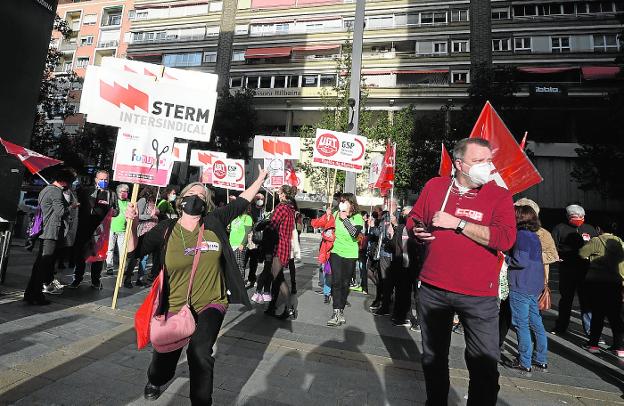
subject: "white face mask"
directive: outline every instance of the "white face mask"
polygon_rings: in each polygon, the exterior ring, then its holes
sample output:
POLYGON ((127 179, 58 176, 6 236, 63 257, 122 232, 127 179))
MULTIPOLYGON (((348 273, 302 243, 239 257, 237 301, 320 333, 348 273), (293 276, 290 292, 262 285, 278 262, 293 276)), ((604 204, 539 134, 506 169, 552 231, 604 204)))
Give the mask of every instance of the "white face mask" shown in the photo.
POLYGON ((178 195, 172 194, 169 197, 169 201, 172 202, 176 200, 177 196, 178 195))
POLYGON ((256 201, 256 206, 258 207, 262 207, 264 205, 264 201, 260 199, 256 201))
POLYGON ((349 204, 346 202, 340 202, 339 205, 339 210, 344 212, 348 211, 349 208, 349 204))
POLYGON ((470 178, 471 182, 478 186, 481 186, 489 182, 491 179, 492 164, 488 162, 481 163, 475 164, 471 166, 468 173, 462 172, 463 173, 470 178))

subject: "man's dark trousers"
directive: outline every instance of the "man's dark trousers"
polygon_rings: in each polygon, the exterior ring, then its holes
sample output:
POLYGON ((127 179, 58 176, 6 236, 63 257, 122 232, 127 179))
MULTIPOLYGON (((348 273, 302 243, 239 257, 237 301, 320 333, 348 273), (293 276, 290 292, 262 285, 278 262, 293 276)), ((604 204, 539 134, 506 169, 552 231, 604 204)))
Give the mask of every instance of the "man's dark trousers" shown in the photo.
POLYGON ((422 283, 419 292, 419 310, 423 347, 422 362, 427 394, 427 405, 432 406, 447 405, 450 382, 449 377, 448 360, 453 314, 457 313, 464 328, 466 345, 465 358, 470 377, 467 405, 472 406, 495 406, 499 389, 498 381, 499 377, 497 366, 500 354, 498 343, 499 337, 498 331, 499 327, 497 297, 471 296, 448 291, 422 283))

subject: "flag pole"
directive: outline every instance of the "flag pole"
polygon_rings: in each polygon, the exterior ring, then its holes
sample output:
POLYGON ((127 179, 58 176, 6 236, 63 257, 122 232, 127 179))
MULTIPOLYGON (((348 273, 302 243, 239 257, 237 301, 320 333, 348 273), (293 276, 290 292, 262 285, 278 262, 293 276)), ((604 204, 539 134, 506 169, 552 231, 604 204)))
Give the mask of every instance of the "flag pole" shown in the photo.
MULTIPOLYGON (((119 267, 111 306, 112 310, 116 308, 119 289, 123 280, 125 270, 127 261, 128 246, 130 237, 130 232, 133 226, 133 220, 129 218, 126 222, 126 229, 124 239, 124 246, 122 251, 119 256, 119 267)), ((135 205, 138 197, 139 187, 138 183, 134 183, 133 186, 130 204, 135 205)))
POLYGON ((39 176, 45 183, 49 185, 50 184, 48 180, 47 182, 47 178, 46 180, 39 172, 34 173, 39 176))

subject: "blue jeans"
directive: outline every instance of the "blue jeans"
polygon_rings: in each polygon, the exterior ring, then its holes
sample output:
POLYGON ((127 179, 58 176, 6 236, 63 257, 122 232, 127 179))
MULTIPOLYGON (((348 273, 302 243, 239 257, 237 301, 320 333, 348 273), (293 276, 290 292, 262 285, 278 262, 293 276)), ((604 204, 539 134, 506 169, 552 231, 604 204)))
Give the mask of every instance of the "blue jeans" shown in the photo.
POLYGON ((535 352, 534 361, 543 364, 547 364, 547 338, 540 313, 538 307, 538 295, 532 295, 513 291, 509 291, 509 299, 512 315, 512 324, 516 330, 518 343, 519 360, 522 366, 526 368, 530 368, 532 364, 533 345, 531 337, 531 332, 533 332, 535 339, 535 352))

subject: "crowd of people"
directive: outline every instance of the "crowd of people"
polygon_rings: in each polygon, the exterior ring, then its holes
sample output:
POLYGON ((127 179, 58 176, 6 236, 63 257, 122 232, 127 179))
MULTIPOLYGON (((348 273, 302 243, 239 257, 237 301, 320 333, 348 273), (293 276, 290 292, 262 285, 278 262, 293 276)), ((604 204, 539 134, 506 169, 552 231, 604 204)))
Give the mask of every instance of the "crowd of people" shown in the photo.
MULTIPOLYGON (((624 358, 621 310, 624 273, 624 246, 613 221, 601 219, 596 227, 585 223, 585 212, 579 204, 566 207, 567 221, 554 227, 551 234, 540 225, 538 204, 525 198, 513 202, 511 193, 491 180, 492 147, 483 139, 458 140, 453 151, 454 177, 436 177, 427 183, 413 206, 400 206, 393 198, 370 212, 360 209, 355 194, 339 193, 311 226, 321 232, 317 259, 320 288, 315 290, 331 308, 326 325, 334 328, 348 323, 349 293, 371 294, 370 309, 373 317, 389 317, 393 325, 419 332, 422 338, 422 363, 429 405, 446 405, 450 386, 448 358, 452 332, 460 325, 466 342, 465 358, 470 377, 468 405, 495 405, 499 388, 498 365, 502 362, 522 375, 548 370, 548 340, 541 313, 549 296, 550 265, 556 264, 559 271, 558 319, 551 335, 567 334, 574 297, 578 294, 588 352, 600 352, 605 317, 613 332, 612 353, 624 358), (501 356, 510 328, 517 334, 516 356, 506 362, 501 356)), ((52 182, 39 193, 42 222, 39 251, 23 300, 38 306, 49 303, 44 294, 60 294, 64 288, 55 276, 56 264, 63 255, 74 265, 73 279, 67 287, 78 288, 83 280, 87 263, 91 264, 91 288, 102 289, 101 272, 105 263, 107 275, 115 274, 115 253, 129 252, 123 287, 146 286, 160 271, 165 273, 166 295, 158 309, 159 314, 176 314, 187 304, 197 312, 197 328, 187 348, 193 404, 211 404, 214 363, 213 350, 227 307, 232 303, 265 305, 265 314, 281 320, 296 319, 299 314, 292 296, 297 295, 296 263, 301 260, 300 238, 302 219, 296 200, 297 188, 285 185, 278 189, 270 212, 266 206, 267 196, 259 191, 266 175, 264 169, 248 189, 216 208, 211 190, 195 181, 178 192, 176 188, 142 187, 137 204, 129 203, 129 185, 121 184, 110 191, 107 171, 97 171, 92 190, 81 186, 69 168, 58 170, 52 182), (107 237, 109 250, 102 256, 97 251, 97 239, 107 237), (111 226, 107 236, 101 229, 108 217, 111 226), (127 219, 134 220, 127 236, 127 219)), ((159 398, 162 386, 173 377, 182 348, 171 351, 154 350, 144 394, 147 399, 159 398)))

